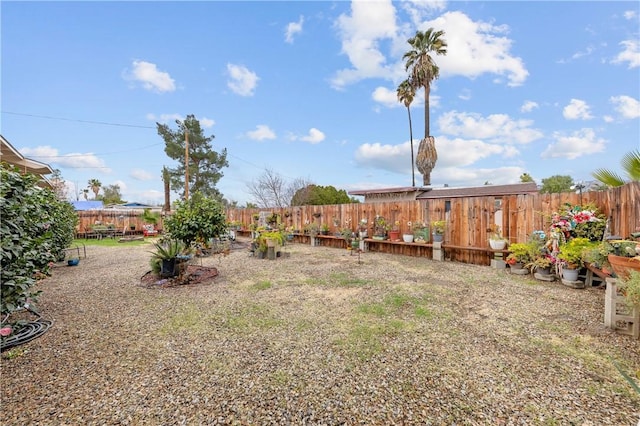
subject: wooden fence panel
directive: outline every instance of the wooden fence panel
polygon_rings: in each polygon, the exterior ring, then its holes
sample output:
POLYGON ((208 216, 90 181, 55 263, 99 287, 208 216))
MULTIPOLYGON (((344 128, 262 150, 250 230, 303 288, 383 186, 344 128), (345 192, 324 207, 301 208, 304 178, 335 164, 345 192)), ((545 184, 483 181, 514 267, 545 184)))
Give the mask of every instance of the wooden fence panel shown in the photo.
MULTIPOLYGON (((592 203, 606 216, 611 219, 611 234, 627 237, 632 233, 640 231, 640 183, 636 182, 605 191, 595 191, 581 193, 539 194, 516 195, 497 197, 478 197, 373 203, 315 206, 304 206, 264 209, 232 209, 227 211, 228 220, 240 221, 247 228, 252 222, 252 215, 261 211, 280 214, 285 225, 300 230, 308 223, 328 224, 332 234, 347 226, 355 231, 361 219, 366 218, 370 233, 376 215, 384 216, 391 225, 398 220, 401 231, 408 231, 407 222, 423 222, 429 224, 436 220, 447 220, 445 241, 457 246, 485 247, 488 239, 487 230, 495 220, 497 201, 502 211, 502 232, 512 242, 524 242, 534 230, 548 230, 553 212, 561 210, 565 204, 575 205, 592 203)), ((80 212, 88 217, 87 221, 91 224, 95 217, 105 219, 107 215, 104 211, 98 214, 91 212, 80 212)), ((128 216, 124 222, 136 220, 128 216)))
MULTIPOLYGON (((488 230, 495 221, 497 208, 502 210, 502 233, 511 243, 525 241, 534 230, 548 231, 552 214, 567 204, 576 205, 592 203, 610 220, 610 234, 627 237, 633 232, 640 232, 640 182, 632 182, 621 187, 602 191, 554 194, 534 194, 493 197, 477 197, 372 203, 256 209, 227 209, 226 214, 227 220, 240 222, 247 229, 253 222, 253 214, 264 212, 279 214, 284 225, 301 231, 307 223, 328 224, 332 234, 339 232, 342 228, 348 227, 355 231, 361 219, 366 218, 371 236, 376 215, 384 216, 391 225, 398 220, 401 231, 405 232, 409 229, 407 222, 422 222, 429 224, 436 220, 446 220, 445 244, 461 248, 445 251, 449 259, 464 262, 486 264, 488 257, 481 249, 488 247, 488 230)), ((144 223, 141 212, 129 211, 98 210, 78 212, 79 222, 78 230, 82 231, 99 221, 104 224, 113 223, 116 229, 129 229, 129 225, 135 225, 137 230, 141 230, 144 223)), ((390 252, 404 253, 408 251, 401 246, 389 245, 390 252)), ((158 228, 163 229, 163 221, 160 217, 158 228)))

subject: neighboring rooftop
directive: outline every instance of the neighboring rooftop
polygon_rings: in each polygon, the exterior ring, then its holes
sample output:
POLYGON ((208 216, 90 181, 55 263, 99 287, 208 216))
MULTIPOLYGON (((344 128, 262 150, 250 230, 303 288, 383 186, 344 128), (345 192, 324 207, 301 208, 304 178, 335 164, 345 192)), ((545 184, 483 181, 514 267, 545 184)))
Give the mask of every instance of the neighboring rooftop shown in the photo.
POLYGON ((47 179, 45 175, 52 174, 53 170, 48 164, 30 159, 21 154, 17 149, 12 146, 4 136, 0 134, 0 161, 5 162, 11 165, 18 167, 23 174, 30 173, 38 176, 41 178, 43 187, 44 186, 52 187, 50 183, 47 179))
POLYGON ((407 187, 385 188, 365 190, 348 191, 349 195, 365 196, 365 202, 383 201, 417 200, 424 199, 469 197, 496 196, 538 193, 537 183, 531 182, 521 183, 502 185, 487 185, 471 187, 440 187, 436 188, 424 187, 407 187))

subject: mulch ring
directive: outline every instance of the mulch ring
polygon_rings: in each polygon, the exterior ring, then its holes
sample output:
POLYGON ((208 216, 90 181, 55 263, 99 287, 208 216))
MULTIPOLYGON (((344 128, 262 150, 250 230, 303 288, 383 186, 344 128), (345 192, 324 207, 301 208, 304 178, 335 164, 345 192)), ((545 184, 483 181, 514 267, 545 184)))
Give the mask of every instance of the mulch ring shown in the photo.
POLYGON ((186 285, 190 285, 201 284, 212 280, 220 274, 216 267, 209 267, 197 265, 188 265, 185 272, 182 273, 175 277, 164 278, 150 271, 144 274, 141 278, 141 286, 148 288, 165 288, 186 285))

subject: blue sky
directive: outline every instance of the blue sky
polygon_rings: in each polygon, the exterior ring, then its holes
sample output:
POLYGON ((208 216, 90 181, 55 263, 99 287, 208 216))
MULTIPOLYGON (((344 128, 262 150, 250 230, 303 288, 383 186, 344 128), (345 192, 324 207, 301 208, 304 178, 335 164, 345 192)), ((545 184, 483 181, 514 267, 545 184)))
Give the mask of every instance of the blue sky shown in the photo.
MULTIPOLYGON (((225 198, 244 204, 252 200, 246 186, 270 169, 288 180, 300 178, 349 190, 411 186, 411 164, 407 109, 396 101, 396 87, 406 76, 402 56, 409 48, 407 38, 430 27, 444 31, 449 54, 435 57, 442 73, 431 91, 431 134, 435 137, 439 158, 431 177, 433 187, 515 183, 526 172, 538 182, 555 174, 570 175, 576 180, 591 180, 593 170, 604 167, 619 171, 622 155, 640 147, 640 2, 518 2, 375 1, 217 2, 1 2, 2 65, 2 133, 21 153, 60 169, 70 186, 70 199, 94 177, 105 185, 118 184, 126 201, 162 203, 161 167, 176 165, 164 153, 164 143, 156 131, 156 121, 175 127, 174 120, 194 113, 208 135, 215 135, 213 149, 227 148, 229 165, 218 185, 225 198)), ((415 147, 424 134, 424 97, 420 93, 411 107, 415 147)), ((422 184, 422 177, 416 169, 416 185, 422 184)))

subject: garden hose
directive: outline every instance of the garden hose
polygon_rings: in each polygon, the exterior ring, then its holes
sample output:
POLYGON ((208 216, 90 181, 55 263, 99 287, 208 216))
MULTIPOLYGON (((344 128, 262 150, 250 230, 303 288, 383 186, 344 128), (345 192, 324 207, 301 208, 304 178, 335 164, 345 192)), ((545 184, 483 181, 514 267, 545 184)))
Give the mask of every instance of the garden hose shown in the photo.
POLYGON ((42 335, 53 325, 53 321, 49 320, 43 319, 39 313, 27 306, 24 308, 38 317, 35 321, 20 322, 12 326, 15 331, 10 335, 5 338, 4 336, 0 343, 0 351, 2 351, 28 342, 42 335))

